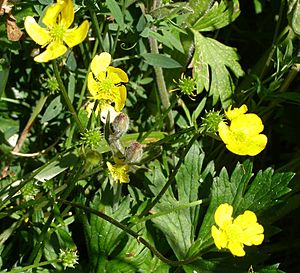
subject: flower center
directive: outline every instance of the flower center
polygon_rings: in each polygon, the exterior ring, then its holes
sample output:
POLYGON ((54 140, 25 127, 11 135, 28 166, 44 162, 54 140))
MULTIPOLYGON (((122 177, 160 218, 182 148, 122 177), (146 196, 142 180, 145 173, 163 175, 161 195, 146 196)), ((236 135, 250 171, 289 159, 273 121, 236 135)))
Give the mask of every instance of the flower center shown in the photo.
POLYGON ((115 88, 115 85, 111 79, 107 78, 103 79, 98 82, 98 86, 99 90, 98 93, 102 93, 102 97, 112 98, 114 97, 113 94, 112 90, 115 88))
POLYGON ((56 40, 61 40, 62 42, 63 38, 63 37, 66 31, 66 28, 63 26, 59 24, 55 24, 57 25, 54 25, 50 31, 50 34, 52 38, 56 40))
POLYGON ((225 232, 227 236, 228 241, 241 241, 243 233, 242 229, 237 225, 235 224, 231 224, 226 227, 225 232))

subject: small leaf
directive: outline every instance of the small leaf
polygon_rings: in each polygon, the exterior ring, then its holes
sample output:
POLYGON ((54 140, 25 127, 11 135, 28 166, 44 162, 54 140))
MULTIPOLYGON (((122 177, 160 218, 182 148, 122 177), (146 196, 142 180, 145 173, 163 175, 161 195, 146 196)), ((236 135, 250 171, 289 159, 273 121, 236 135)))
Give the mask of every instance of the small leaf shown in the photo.
POLYGON ((197 84, 197 92, 200 93, 205 89, 209 91, 209 95, 213 97, 213 105, 215 105, 220 98, 223 108, 227 108, 231 103, 231 96, 233 95, 234 87, 233 81, 229 69, 231 70, 236 77, 241 77, 244 73, 241 67, 237 61, 239 59, 235 49, 224 45, 216 40, 202 36, 198 31, 194 31, 195 51, 192 60, 193 73, 197 84))
POLYGON ((106 4, 111 13, 112 17, 113 16, 121 30, 124 30, 124 20, 122 12, 118 4, 115 0, 106 0, 106 4))
POLYGON ((171 58, 167 56, 162 54, 150 53, 145 53, 140 55, 145 59, 146 64, 147 63, 153 66, 165 68, 179 68, 182 66, 178 62, 171 58))
POLYGON ((299 36, 300 34, 300 2, 296 0, 289 0, 288 3, 288 15, 289 23, 293 31, 299 36))
POLYGON ((49 121, 56 117, 61 113, 62 109, 62 103, 60 101, 60 96, 56 96, 58 97, 54 98, 47 108, 43 116, 42 115, 41 123, 44 123, 49 121))

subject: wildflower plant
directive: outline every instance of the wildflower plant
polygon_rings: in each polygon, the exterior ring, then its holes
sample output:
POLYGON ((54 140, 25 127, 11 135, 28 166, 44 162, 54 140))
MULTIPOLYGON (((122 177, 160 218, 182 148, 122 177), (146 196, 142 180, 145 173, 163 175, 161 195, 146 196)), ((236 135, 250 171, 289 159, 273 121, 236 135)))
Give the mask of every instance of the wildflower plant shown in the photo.
POLYGON ((247 5, 241 1, 115 1, 79 1, 63 0, 7 1, 0 1, 0 32, 7 34, 0 37, 2 54, 0 60, 0 178, 0 271, 12 273, 23 272, 88 272, 227 273, 260 272, 275 273, 300 271, 296 255, 299 251, 298 237, 299 187, 299 98, 297 90, 299 66, 298 48, 300 8, 297 1, 250 1, 247 5))

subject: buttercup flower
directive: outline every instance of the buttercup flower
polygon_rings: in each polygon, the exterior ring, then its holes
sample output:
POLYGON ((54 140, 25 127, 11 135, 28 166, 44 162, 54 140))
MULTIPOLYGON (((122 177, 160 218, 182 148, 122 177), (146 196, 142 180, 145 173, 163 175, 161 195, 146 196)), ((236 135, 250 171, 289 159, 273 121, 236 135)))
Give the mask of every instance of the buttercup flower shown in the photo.
POLYGON ((117 112, 121 111, 125 105, 127 95, 125 86, 123 84, 128 82, 128 76, 122 69, 113 67, 109 65, 111 62, 111 56, 108 52, 104 52, 99 55, 96 55, 93 59, 91 63, 91 71, 88 76, 88 88, 92 96, 92 99, 100 100, 100 103, 105 103, 110 105, 114 104, 114 107, 117 112))
POLYGON ((245 114, 248 110, 246 105, 244 105, 239 108, 235 108, 231 110, 231 106, 225 113, 226 117, 231 121, 229 127, 225 122, 221 121, 218 126, 219 135, 222 140, 226 145, 227 149, 233 153, 240 155, 248 155, 253 156, 259 154, 265 147, 267 143, 267 138, 265 134, 260 134, 264 128, 263 124, 261 120, 256 114, 250 113, 245 114))
POLYGON ((216 210, 214 217, 217 226, 213 225, 211 229, 211 233, 214 240, 214 242, 218 249, 225 248, 229 249, 232 254, 236 256, 245 256, 244 245, 248 246, 255 245, 259 245, 263 242, 264 238, 264 227, 257 223, 257 218, 254 212, 247 210, 245 212, 234 219, 232 218, 233 208, 230 204, 224 203, 219 206, 216 210))
POLYGON ((35 42, 43 47, 47 49, 33 59, 37 62, 47 62, 63 55, 67 50, 67 46, 71 48, 80 43, 86 38, 88 32, 89 24, 86 19, 79 27, 69 29, 74 20, 74 10, 72 0, 57 0, 57 3, 53 4, 48 7, 42 20, 42 22, 47 28, 40 27, 32 16, 27 16, 24 23, 25 28, 28 34, 35 42))
POLYGON ((129 176, 128 174, 129 166, 121 160, 116 160, 115 158, 116 163, 117 164, 113 165, 109 162, 106 163, 109 171, 114 181, 121 183, 128 183, 129 181, 129 176))

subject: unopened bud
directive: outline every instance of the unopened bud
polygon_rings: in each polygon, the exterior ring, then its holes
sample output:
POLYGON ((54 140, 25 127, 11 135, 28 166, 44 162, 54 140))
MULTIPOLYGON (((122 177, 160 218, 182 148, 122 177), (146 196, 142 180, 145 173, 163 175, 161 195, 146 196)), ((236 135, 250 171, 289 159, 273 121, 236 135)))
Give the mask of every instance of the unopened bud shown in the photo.
POLYGON ((126 114, 122 113, 120 113, 114 120, 112 124, 115 136, 115 138, 119 138, 126 133, 129 127, 129 118, 126 114))
POLYGON ((91 150, 86 153, 86 158, 87 162, 91 164, 92 165, 97 165, 102 158, 101 154, 96 151, 91 150))
POLYGON ((125 158, 127 163, 138 163, 141 159, 143 155, 143 145, 138 142, 134 142, 130 144, 125 151, 125 158))

